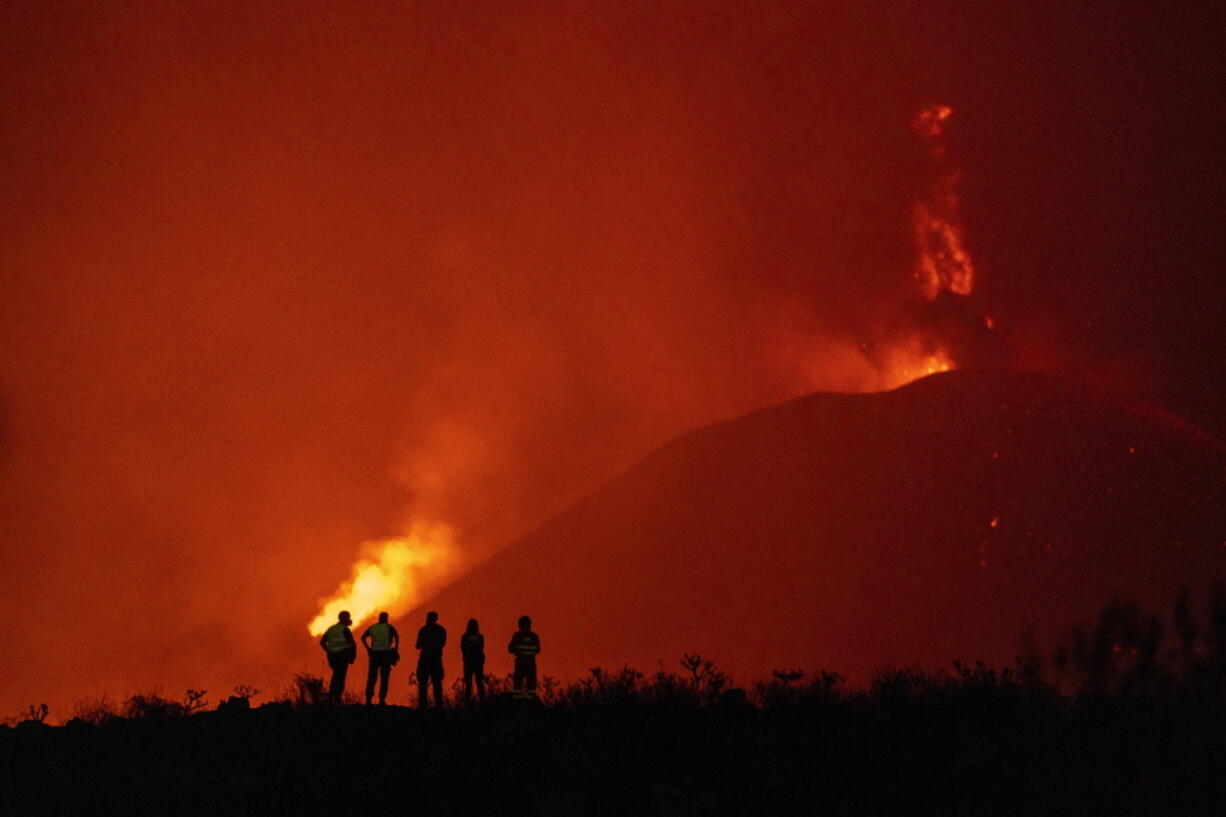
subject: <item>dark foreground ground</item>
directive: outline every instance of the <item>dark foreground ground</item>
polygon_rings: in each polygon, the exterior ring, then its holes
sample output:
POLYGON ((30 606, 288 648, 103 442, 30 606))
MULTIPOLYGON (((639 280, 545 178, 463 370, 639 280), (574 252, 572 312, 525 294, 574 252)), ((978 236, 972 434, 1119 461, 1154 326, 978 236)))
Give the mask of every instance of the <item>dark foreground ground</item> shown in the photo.
POLYGON ((1214 686, 1170 689, 1113 687, 1068 697, 1013 675, 977 669, 935 678, 902 673, 881 678, 866 692, 840 692, 834 678, 778 679, 745 692, 666 676, 602 675, 552 695, 550 706, 497 698, 480 707, 428 710, 307 705, 289 701, 193 714, 103 718, 97 725, 78 720, 58 728, 30 722, 0 729, 0 814, 430 814, 598 815, 777 814, 1217 814, 1226 810, 1226 704, 1214 686))

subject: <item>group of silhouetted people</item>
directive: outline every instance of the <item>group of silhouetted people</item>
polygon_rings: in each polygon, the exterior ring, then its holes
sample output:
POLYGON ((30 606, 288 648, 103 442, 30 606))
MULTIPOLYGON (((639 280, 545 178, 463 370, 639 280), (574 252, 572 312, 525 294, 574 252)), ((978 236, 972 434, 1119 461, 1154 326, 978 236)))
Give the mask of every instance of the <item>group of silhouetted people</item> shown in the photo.
MULTIPOLYGON (((380 612, 377 622, 363 632, 360 639, 368 654, 369 662, 365 693, 365 704, 372 704, 377 679, 379 686, 378 702, 382 705, 386 703, 391 670, 399 660, 400 637, 387 612, 380 612)), ((419 690, 419 707, 428 707, 428 692, 433 687, 435 704, 443 705, 443 651, 447 641, 447 630, 438 623, 438 612, 428 612, 425 624, 418 631, 415 647, 419 652, 416 676, 419 690)), ((337 622, 326 630, 319 642, 326 654, 332 674, 327 699, 333 703, 341 703, 349 666, 357 659, 357 644, 350 629, 352 620, 348 611, 340 611, 337 622)), ((508 652, 514 656, 513 693, 515 697, 535 698, 537 685, 536 656, 540 650, 539 636, 533 631, 530 617, 525 615, 518 619, 518 628, 509 639, 508 652)), ((478 701, 485 700, 484 639, 476 619, 470 619, 460 640, 464 683, 463 700, 471 702, 474 684, 478 701)))

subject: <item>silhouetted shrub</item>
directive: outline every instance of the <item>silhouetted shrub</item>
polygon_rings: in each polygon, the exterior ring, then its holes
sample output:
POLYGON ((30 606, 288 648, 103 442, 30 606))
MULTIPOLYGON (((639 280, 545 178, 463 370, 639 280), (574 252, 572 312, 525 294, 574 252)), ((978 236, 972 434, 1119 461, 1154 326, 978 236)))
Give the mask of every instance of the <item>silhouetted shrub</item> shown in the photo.
POLYGON ((772 680, 768 682, 760 681, 755 683, 754 687, 758 702, 765 706, 776 706, 794 704, 798 698, 802 696, 804 691, 799 682, 804 681, 807 677, 807 673, 801 669, 781 670, 777 669, 772 671, 772 680))
POLYGON ((1076 627, 1054 650, 1048 663, 1052 683, 1064 694, 1076 696, 1109 696, 1140 700, 1161 700, 1201 695, 1219 696, 1226 687, 1226 592, 1219 584, 1209 594, 1203 625, 1198 622, 1189 590, 1182 591, 1172 610, 1169 622, 1159 613, 1145 611, 1134 601, 1114 600, 1101 609, 1095 628, 1076 627), (1171 630, 1176 636, 1172 639, 1166 636, 1171 630))
POLYGON ((298 707, 319 706, 326 700, 326 685, 324 679, 307 672, 303 671, 295 673, 292 677, 290 686, 287 692, 287 698, 298 707))
POLYGON ((701 655, 684 653, 681 660, 682 667, 691 673, 691 686, 694 694, 700 702, 709 704, 717 701, 730 680, 727 674, 717 668, 713 661, 704 659, 701 655))
MULTIPOLYGON (((77 704, 78 720, 66 731, 33 724, 0 731, 0 811, 7 813, 86 813, 101 800, 135 804, 129 814, 231 813, 240 802, 247 813, 341 811, 360 793, 363 807, 401 810, 406 802, 435 815, 484 813, 631 814, 854 814, 1221 813, 1226 797, 1226 700, 1222 656, 1226 635, 1226 596, 1218 592, 1200 607, 1183 598, 1165 620, 1125 602, 1107 606, 1093 628, 1067 639, 1063 674, 1033 658, 1000 669, 980 662, 956 662, 945 671, 896 670, 878 675, 866 688, 846 689, 838 673, 782 668, 744 694, 707 658, 686 654, 677 673, 661 665, 655 673, 593 668, 586 677, 565 686, 543 676, 537 705, 497 696, 510 686, 510 676, 489 677, 486 706, 453 707, 425 717, 409 708, 323 707, 325 681, 307 673, 296 674, 283 703, 242 710, 242 716, 164 717, 189 712, 193 697, 171 702, 157 694, 132 696, 122 710, 141 722, 109 724, 116 709, 105 699, 77 704), (38 808, 39 791, 24 780, 56 777, 51 807, 38 808), (337 778, 326 773, 335 758, 361 758, 337 778)), ((229 700, 245 701, 258 691, 238 686, 229 700)))
POLYGON ((233 686, 233 697, 236 697, 248 700, 261 694, 261 690, 252 686, 244 684, 233 686))
POLYGON ((649 696, 653 701, 675 705, 697 705, 697 701, 692 684, 675 673, 665 670, 661 661, 659 669, 651 677, 651 682, 648 688, 649 696))
POLYGON ((248 685, 238 685, 233 688, 234 694, 229 696, 218 704, 217 711, 232 714, 250 711, 250 699, 260 694, 260 690, 248 685))
POLYGON ((183 710, 183 714, 190 714, 202 710, 208 705, 205 697, 208 691, 204 690, 189 689, 185 691, 183 700, 181 704, 183 710))
POLYGON ((486 693, 488 697, 495 698, 509 693, 513 688, 513 675, 509 673, 503 676, 485 675, 486 693))
POLYGON ((49 708, 46 703, 28 705, 19 715, 10 720, 14 723, 30 723, 30 722, 42 724, 46 721, 49 714, 49 708))
POLYGON ((74 703, 73 712, 73 717, 81 722, 96 726, 104 725, 119 715, 115 703, 105 694, 104 694, 96 698, 79 700, 74 703))
POLYGON ((137 693, 125 700, 119 709, 126 718, 152 718, 181 717, 200 711, 206 707, 205 690, 187 689, 181 702, 162 697, 159 689, 148 693, 137 693))
POLYGON ((548 675, 544 675, 539 678, 538 685, 538 691, 539 699, 546 705, 552 705, 558 701, 558 694, 562 686, 560 682, 556 677, 548 675))

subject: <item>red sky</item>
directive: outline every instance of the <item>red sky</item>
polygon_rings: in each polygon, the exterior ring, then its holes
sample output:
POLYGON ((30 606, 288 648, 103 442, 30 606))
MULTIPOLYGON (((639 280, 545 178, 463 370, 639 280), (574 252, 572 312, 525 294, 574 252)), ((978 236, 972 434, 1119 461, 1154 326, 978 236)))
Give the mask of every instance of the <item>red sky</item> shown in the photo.
POLYGON ((985 299, 1021 364, 1061 371, 1162 402, 1211 427, 1222 428, 1221 115, 1212 4, 991 4, 623 3, 5 4, 2 16, 0 255, 0 612, 11 625, 9 657, 0 670, 0 718, 37 699, 65 709, 74 697, 139 688, 282 684, 291 671, 320 663, 302 625, 347 574, 359 542, 388 535, 422 514, 453 521, 471 552, 483 555, 560 508, 674 433, 809 390, 863 384, 856 344, 875 338, 911 291, 909 213, 926 180, 907 119, 937 101, 956 109, 950 144, 964 172, 962 208, 985 299))

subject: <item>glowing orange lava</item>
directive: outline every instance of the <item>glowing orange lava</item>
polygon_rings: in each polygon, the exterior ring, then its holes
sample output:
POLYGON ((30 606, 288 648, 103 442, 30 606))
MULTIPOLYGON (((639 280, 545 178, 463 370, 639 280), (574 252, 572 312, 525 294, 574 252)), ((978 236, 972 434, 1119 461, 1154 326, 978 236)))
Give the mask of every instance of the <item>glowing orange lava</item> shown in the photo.
MULTIPOLYGON (((935 168, 935 178, 913 209, 913 235, 917 256, 913 273, 923 299, 931 304, 944 292, 965 297, 973 293, 975 282, 975 266, 965 245, 959 215, 960 204, 957 190, 960 174, 949 162, 949 152, 944 140, 946 124, 953 112, 949 106, 937 105, 921 110, 911 121, 911 128, 927 146, 929 158, 935 168)), ((947 350, 939 348, 939 339, 917 335, 893 344, 886 354, 883 369, 885 388, 893 388, 934 373, 953 370, 958 363, 947 350)), ((994 323, 990 317, 984 316, 985 327, 994 330, 994 323)))
POLYGON ((912 128, 928 146, 930 159, 937 165, 937 176, 914 210, 914 237, 919 255, 914 274, 927 301, 935 300, 943 290, 960 295, 969 295, 974 287, 974 265, 964 245, 962 228, 959 218, 959 198, 956 190, 961 174, 947 163, 948 150, 944 142, 944 126, 953 111, 947 106, 939 105, 922 110, 911 122, 912 128))
POLYGON ((925 350, 918 338, 910 342, 899 344, 889 349, 884 362, 881 389, 890 390, 930 375, 955 369, 957 363, 944 351, 931 351, 925 350))
POLYGON ((387 611, 394 616, 404 613, 423 601, 427 593, 435 591, 455 571, 459 560, 452 530, 445 524, 416 525, 406 536, 363 544, 364 556, 353 565, 351 578, 340 586, 335 594, 321 603, 321 611, 307 626, 311 636, 319 636, 335 621, 340 610, 349 610, 356 626, 381 611, 387 611))
MULTIPOLYGON (((356 625, 383 610, 397 616, 418 605, 455 575, 460 562, 451 529, 441 525, 417 526, 405 537, 366 543, 363 555, 353 567, 351 576, 323 606, 307 628, 316 637, 335 621, 338 611, 349 609, 356 625)), ((925 142, 936 176, 914 209, 914 235, 917 257, 914 273, 924 299, 931 303, 943 292, 965 297, 974 290, 975 267, 964 245, 959 219, 958 172, 949 164, 943 131, 953 109, 939 104, 921 111, 911 122, 912 129, 925 142)), ((917 330, 910 335, 877 345, 870 360, 863 347, 849 352, 839 385, 854 391, 891 390, 920 378, 957 368, 957 360, 940 339, 917 330)), ((819 380, 823 388, 830 388, 832 349, 825 348, 819 380)))

